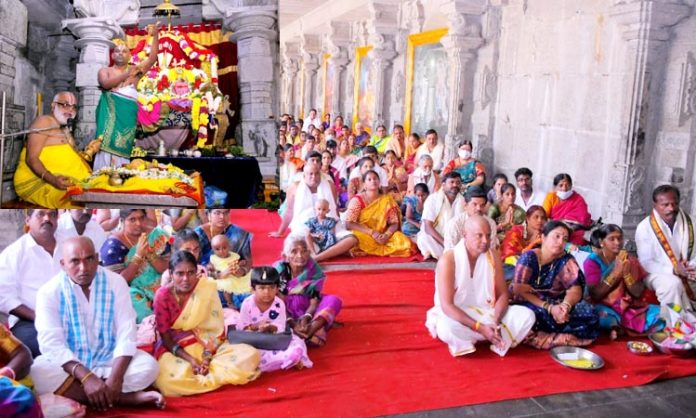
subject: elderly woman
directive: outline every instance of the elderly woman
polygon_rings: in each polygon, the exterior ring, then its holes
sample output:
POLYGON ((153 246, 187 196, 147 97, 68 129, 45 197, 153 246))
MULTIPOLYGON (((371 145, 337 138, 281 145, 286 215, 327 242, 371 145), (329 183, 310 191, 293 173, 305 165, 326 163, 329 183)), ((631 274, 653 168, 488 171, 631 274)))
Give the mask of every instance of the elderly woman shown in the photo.
POLYGON ((526 218, 526 214, 524 210, 515 204, 516 189, 511 183, 507 183, 501 186, 501 199, 490 206, 488 210, 488 216, 494 220, 496 224, 496 230, 499 241, 503 240, 506 234, 513 226, 522 224, 526 218))
POLYGON ((226 328, 223 321, 223 313, 215 282, 199 274, 195 257, 186 251, 178 251, 172 257, 169 264, 171 281, 168 285, 160 288, 155 297, 155 314, 157 331, 160 337, 154 350, 160 366, 160 373, 154 385, 166 396, 184 396, 208 392, 228 384, 245 384, 259 376, 260 353, 251 346, 243 344, 230 345, 226 340, 226 328))
POLYGON ((415 185, 421 183, 426 184, 430 193, 435 193, 439 190, 441 185, 440 176, 432 170, 434 162, 430 155, 425 154, 420 157, 418 161, 418 167, 409 175, 406 195, 413 195, 415 190, 415 185))
POLYGON ((458 157, 450 161, 444 168, 441 174, 444 175, 451 171, 456 171, 462 176, 462 192, 466 191, 467 188, 473 186, 480 186, 484 184, 486 175, 484 165, 472 157, 473 146, 471 141, 465 140, 459 144, 458 151, 458 157))
POLYGON ((296 334, 305 339, 310 345, 322 346, 326 343, 327 332, 331 327, 342 306, 342 300, 335 296, 323 294, 322 290, 326 277, 318 264, 312 259, 304 236, 298 235, 289 235, 284 244, 283 260, 278 262, 274 266, 280 274, 280 280, 279 292, 286 305, 289 322, 296 334))
POLYGON ((364 254, 369 255, 406 257, 412 255, 414 249, 412 241, 400 231, 401 221, 401 210, 390 194, 380 194, 380 180, 378 175, 375 171, 369 170, 362 176, 364 187, 363 191, 354 196, 349 202, 345 221, 347 229, 352 230, 358 240, 358 248, 353 250, 353 254, 358 255, 364 254))
POLYGON ((206 267, 213 252, 211 242, 212 238, 218 235, 225 235, 228 239, 230 243, 230 250, 240 256, 239 268, 237 272, 230 272, 236 276, 242 276, 248 273, 252 265, 251 246, 252 235, 248 232, 235 225, 230 223, 230 218, 229 209, 213 209, 208 211, 209 222, 198 227, 195 230, 200 239, 201 254, 198 261, 206 267))
POLYGON ((100 251, 100 258, 103 266, 118 273, 126 279, 130 287, 131 300, 137 315, 138 324, 146 317, 152 314, 152 305, 155 293, 160 286, 161 273, 166 269, 170 248, 168 242, 168 235, 161 229, 156 227, 146 234, 146 212, 142 209, 120 209, 121 228, 115 231, 104 243, 100 251))
MULTIPOLYGON (((12 334, 4 325, 0 323, 0 355, 4 365, 0 370, 0 417, 21 417, 38 418, 43 417, 42 409, 31 389, 17 382, 28 375, 33 360, 30 350, 16 338, 12 334)), ((81 413, 85 412, 83 407, 81 413)))
POLYGON ((585 244, 584 231, 591 226, 592 221, 587 204, 583 197, 572 189, 573 185, 570 175, 565 173, 560 173, 553 178, 554 191, 548 193, 543 202, 543 206, 550 220, 559 220, 565 222, 573 231, 570 237, 570 243, 577 245, 581 245, 585 244))
POLYGON ((524 223, 520 225, 515 225, 509 229, 502 241, 501 248, 501 255, 505 272, 506 280, 512 280, 514 273, 514 268, 517 263, 519 256, 524 252, 540 246, 542 241, 542 231, 547 219, 546 213, 542 207, 538 205, 533 205, 527 210, 524 223))
POLYGON ((565 252, 564 247, 570 235, 570 229, 561 221, 551 221, 543 227, 541 248, 527 251, 520 256, 515 271, 513 286, 514 299, 520 304, 533 310, 536 316, 536 322, 525 342, 533 347, 541 349, 549 349, 559 345, 584 346, 591 344, 599 335, 599 319, 592 305, 583 300, 584 276, 573 256, 565 252))
POLYGON ((591 241, 594 250, 584 262, 584 269, 591 299, 596 305, 599 317, 599 325, 601 329, 611 331, 611 339, 617 338, 619 331, 625 330, 631 333, 646 334, 658 331, 664 327, 664 322, 660 317, 660 306, 641 301, 645 288, 644 279, 647 274, 635 257, 629 255, 623 248, 624 241, 622 228, 613 224, 606 224, 595 230, 592 234, 591 241))

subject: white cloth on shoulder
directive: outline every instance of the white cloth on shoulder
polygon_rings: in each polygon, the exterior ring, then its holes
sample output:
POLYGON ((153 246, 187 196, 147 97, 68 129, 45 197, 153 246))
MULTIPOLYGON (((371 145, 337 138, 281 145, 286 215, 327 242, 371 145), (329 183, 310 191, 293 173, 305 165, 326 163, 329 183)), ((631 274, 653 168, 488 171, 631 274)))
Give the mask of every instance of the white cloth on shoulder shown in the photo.
MULTIPOLYGON (((445 194, 442 188, 439 191, 430 195, 425 201, 421 221, 429 221, 434 223, 434 228, 444 239, 446 224, 455 216, 463 211, 463 198, 459 193, 451 204, 445 194)), ((442 254, 445 248, 426 232, 425 228, 422 227, 416 237, 416 241, 421 254, 426 258, 430 256, 438 259, 442 254)))
MULTIPOLYGON (((289 226, 292 235, 305 235, 309 229, 305 224, 307 220, 316 216, 315 210, 316 202, 320 199, 326 199, 329 203, 329 212, 328 216, 336 219, 340 219, 338 213, 336 204, 330 182, 323 177, 317 188, 316 194, 312 192, 303 179, 298 184, 295 193, 293 211, 293 217, 289 226)), ((344 223, 341 221, 336 224, 336 237, 339 241, 352 233, 346 229, 344 223)))
MULTIPOLYGON (((477 258, 473 271, 470 267, 465 242, 462 240, 452 249, 455 263, 454 292, 454 304, 474 320, 484 324, 494 324, 494 307, 496 302, 495 283, 495 270, 493 262, 494 254, 490 250, 477 258)), ((449 346, 450 353, 454 356, 459 356, 475 352, 475 342, 487 340, 483 335, 449 317, 443 312, 440 301, 438 281, 436 276, 434 300, 434 307, 427 312, 426 321, 426 326, 433 338, 438 338, 449 346)), ((509 306, 500 323, 504 346, 501 350, 491 344, 490 349, 503 357, 510 348, 514 347, 524 340, 535 322, 535 314, 529 309, 522 306, 509 306)))

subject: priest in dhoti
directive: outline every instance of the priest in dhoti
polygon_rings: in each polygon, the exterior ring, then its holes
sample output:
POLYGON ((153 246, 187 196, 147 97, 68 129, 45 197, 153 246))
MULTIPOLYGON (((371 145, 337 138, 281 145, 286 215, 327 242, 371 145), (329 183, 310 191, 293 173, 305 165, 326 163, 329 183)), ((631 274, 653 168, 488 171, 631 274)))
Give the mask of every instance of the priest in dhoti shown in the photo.
POLYGON ((432 337, 437 338, 446 343, 452 356, 460 356, 474 352, 476 342, 488 341, 492 351, 502 356, 525 339, 535 322, 535 314, 529 309, 522 306, 508 306, 509 296, 500 259, 490 248, 490 227, 488 221, 481 216, 475 215, 466 220, 464 237, 453 249, 445 251, 437 265, 435 286, 434 307, 427 312, 426 325, 432 337))
POLYGON ((67 195, 67 188, 91 175, 91 169, 83 158, 84 154, 77 149, 68 125, 68 120, 76 117, 77 109, 77 100, 74 94, 67 92, 60 92, 55 95, 51 104, 51 114, 38 116, 29 127, 36 132, 29 134, 27 142, 21 152, 14 176, 14 187, 19 198, 27 202, 46 208, 65 208, 73 206, 67 195))
POLYGON ((136 85, 142 76, 150 69, 157 59, 158 47, 158 23, 147 27, 148 36, 152 36, 149 57, 137 65, 130 65, 131 54, 127 46, 119 39, 114 41, 116 45, 111 54, 113 65, 99 70, 98 75, 98 82, 103 90, 96 111, 96 137, 101 140, 101 150, 94 158, 94 170, 106 167, 116 167, 128 163, 135 141, 138 105, 136 85))
POLYGON ((635 236, 639 261, 648 274, 644 281, 648 287, 654 290, 661 305, 676 304, 691 310, 691 302, 695 299, 692 285, 696 279, 696 257, 693 219, 679 207, 680 191, 676 187, 669 185, 663 185, 657 187, 653 192, 653 209, 648 217, 641 221, 637 228, 635 236))
POLYGON ((442 254, 444 250, 444 242, 445 228, 448 222, 458 214, 463 212, 464 204, 463 199, 460 193, 461 181, 461 177, 459 173, 455 172, 451 172, 441 178, 442 186, 439 191, 430 195, 425 201, 421 219, 422 221, 422 227, 416 238, 418 247, 424 258, 439 258, 442 254))

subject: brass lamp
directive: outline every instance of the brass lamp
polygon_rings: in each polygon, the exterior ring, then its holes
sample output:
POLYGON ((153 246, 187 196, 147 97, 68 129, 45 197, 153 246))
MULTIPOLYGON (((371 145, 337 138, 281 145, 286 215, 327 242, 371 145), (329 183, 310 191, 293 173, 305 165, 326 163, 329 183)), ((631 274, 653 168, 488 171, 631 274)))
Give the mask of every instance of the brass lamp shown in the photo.
POLYGON ((168 20, 168 31, 172 32, 171 31, 171 19, 172 15, 179 16, 181 15, 181 11, 176 5, 172 4, 170 0, 163 0, 165 1, 154 8, 153 16, 167 16, 168 20))

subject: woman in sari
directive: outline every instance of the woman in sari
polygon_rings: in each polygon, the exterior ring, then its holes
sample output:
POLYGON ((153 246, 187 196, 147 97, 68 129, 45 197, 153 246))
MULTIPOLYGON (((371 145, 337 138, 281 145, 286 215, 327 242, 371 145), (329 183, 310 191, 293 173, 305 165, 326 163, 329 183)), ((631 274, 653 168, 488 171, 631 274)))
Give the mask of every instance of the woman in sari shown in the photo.
POLYGON ((584 346, 591 344, 599 335, 599 319, 592 305, 583 300, 584 276, 573 256, 565 252, 564 248, 571 231, 562 221, 552 221, 544 225, 541 248, 526 251, 519 259, 516 267, 513 285, 513 295, 517 303, 532 309, 537 317, 532 331, 524 342, 540 349, 549 349, 559 345, 584 346))
POLYGON ((406 196, 404 199, 405 212, 404 221, 402 225, 402 232, 407 236, 414 239, 420 230, 422 214, 425 200, 428 198, 429 192, 427 185, 423 183, 417 183, 414 189, 414 194, 406 196))
POLYGON ((103 266, 118 273, 126 279, 130 287, 131 300, 137 315, 138 324, 146 317, 152 314, 152 305, 156 291, 160 287, 161 273, 166 269, 170 250, 168 242, 168 235, 161 229, 156 227, 146 234, 146 212, 142 209, 120 209, 119 216, 123 226, 111 235, 104 243, 100 251, 100 258, 103 266))
POLYGON ((473 146, 471 141, 465 140, 460 143, 458 150, 458 157, 450 161, 443 169, 441 175, 444 175, 451 171, 456 171, 461 175, 462 181, 462 194, 468 187, 475 186, 479 186, 485 184, 485 169, 482 163, 472 157, 473 146))
POLYGON ((305 237, 289 235, 284 244, 283 260, 278 262, 274 266, 280 274, 280 280, 279 292, 286 305, 290 325, 295 333, 306 340, 309 345, 322 346, 326 343, 327 332, 332 326, 342 307, 341 299, 333 295, 324 294, 322 290, 326 277, 320 267, 311 257, 305 237))
POLYGON ((488 210, 488 216, 495 221, 499 241, 503 240, 506 234, 513 226, 523 224, 526 219, 526 212, 520 207, 515 204, 516 190, 512 184, 507 183, 501 186, 501 199, 490 206, 488 210))
MULTIPOLYGON (((214 236, 221 234, 226 236, 230 243, 230 250, 240 255, 240 260, 239 264, 240 270, 235 276, 242 276, 247 274, 252 266, 251 245, 252 234, 230 223, 229 209, 213 209, 208 211, 209 222, 198 227, 194 230, 200 238, 201 254, 199 262, 206 267, 213 252, 211 244, 211 241, 214 236)), ((223 276, 227 275, 225 271, 223 276)))
POLYGON ((337 169, 332 166, 333 159, 333 155, 329 150, 324 150, 321 154, 321 171, 329 177, 334 184, 337 191, 341 189, 341 182, 339 173, 337 169))
MULTIPOLYGON (((42 409, 32 390, 17 381, 28 375, 32 361, 31 351, 15 337, 6 326, 0 323, 0 357, 7 361, 0 369, 0 417, 21 417, 38 418, 43 417, 42 409)), ((85 412, 84 407, 82 407, 82 416, 85 412)))
POLYGON ((356 255, 361 254, 384 256, 406 257, 412 255, 414 248, 412 241, 400 231, 401 221, 401 214, 399 206, 389 194, 380 194, 380 181, 379 176, 375 171, 369 170, 363 176, 364 190, 356 195, 349 201, 345 220, 347 229, 353 231, 358 241, 358 247, 352 251, 356 255))
POLYGON ((506 280, 512 280, 517 262, 519 257, 522 253, 540 246, 542 241, 542 231, 547 220, 546 213, 542 207, 538 205, 533 205, 526 212, 525 222, 520 225, 515 225, 506 233, 501 245, 501 256, 505 273, 506 280))
POLYGON ((644 335, 661 330, 664 326, 664 322, 660 317, 660 306, 647 303, 641 300, 645 287, 643 280, 647 274, 635 257, 629 255, 623 248, 623 231, 619 226, 612 224, 606 224, 595 230, 592 235, 591 242, 595 250, 588 257, 583 264, 589 290, 589 294, 598 312, 600 329, 609 330, 612 339, 616 339, 620 331, 625 330, 631 333, 644 335))
POLYGON ((364 174, 368 171, 373 170, 374 166, 374 161, 369 157, 363 157, 358 161, 357 165, 359 169, 359 173, 360 175, 349 180, 347 188, 348 197, 348 201, 352 200, 354 196, 361 192, 364 188, 363 179, 364 174))
POLYGON ((572 189, 572 180, 569 174, 561 173, 554 177, 553 184, 555 190, 547 194, 543 202, 543 206, 550 220, 559 220, 565 222, 573 231, 570 237, 570 243, 577 245, 581 245, 585 244, 584 233, 591 225, 592 221, 587 204, 582 196, 572 189))
POLYGON ((408 176, 405 171, 396 154, 393 150, 387 150, 384 155, 382 167, 387 174, 388 182, 387 190, 392 193, 397 202, 400 202, 404 193, 406 192, 408 180, 408 176))
POLYGON ((160 373, 154 385, 166 396, 184 396, 208 392, 228 384, 246 384, 259 376, 260 353, 251 346, 244 344, 231 345, 227 342, 222 310, 215 282, 197 273, 197 261, 193 255, 185 251, 179 251, 173 255, 169 265, 171 280, 170 284, 158 290, 155 300, 155 311, 156 325, 159 337, 155 349, 156 357, 160 366, 160 373))
POLYGON ((407 173, 410 174, 416 169, 417 160, 416 162, 415 158, 418 150, 422 143, 421 144, 420 136, 416 133, 411 133, 407 139, 403 159, 404 167, 407 173))

